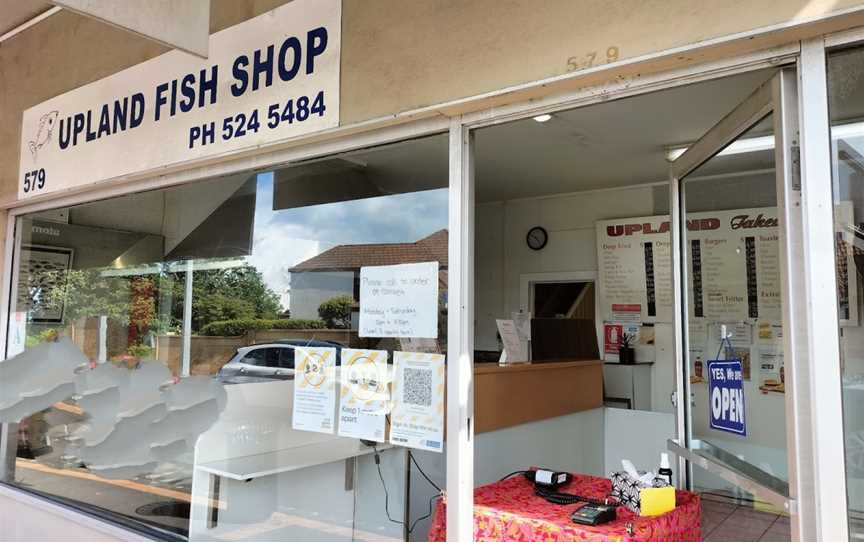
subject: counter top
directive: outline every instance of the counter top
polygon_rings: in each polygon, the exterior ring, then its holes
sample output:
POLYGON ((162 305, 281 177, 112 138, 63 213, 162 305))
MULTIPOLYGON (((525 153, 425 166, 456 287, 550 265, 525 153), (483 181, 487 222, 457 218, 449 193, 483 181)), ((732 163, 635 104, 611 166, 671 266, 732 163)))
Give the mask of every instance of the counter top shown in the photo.
POLYGON ((601 407, 603 402, 603 360, 575 360, 512 365, 502 367, 495 363, 476 364, 474 369, 475 381, 474 391, 475 399, 474 431, 479 433, 501 429, 601 407))
POLYGON ((474 369, 475 374, 509 373, 559 370, 576 367, 580 367, 603 364, 603 360, 575 360, 573 361, 549 361, 517 364, 501 366, 497 363, 485 363, 475 364, 474 369))

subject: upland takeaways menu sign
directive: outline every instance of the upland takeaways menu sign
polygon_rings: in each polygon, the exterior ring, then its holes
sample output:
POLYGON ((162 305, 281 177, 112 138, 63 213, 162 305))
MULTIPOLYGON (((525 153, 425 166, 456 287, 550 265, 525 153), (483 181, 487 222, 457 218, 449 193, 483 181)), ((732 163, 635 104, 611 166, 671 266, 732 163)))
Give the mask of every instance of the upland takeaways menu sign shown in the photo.
MULTIPOLYGON (((764 320, 782 322, 779 250, 779 228, 776 208, 770 207, 687 214, 687 249, 689 317, 720 321, 764 320)), ((600 283, 599 294, 602 319, 608 321, 672 322, 672 296, 669 216, 650 216, 596 222, 596 230, 600 283)), ((841 258, 837 266, 855 268, 850 258, 841 258)), ((839 222, 849 210, 841 206, 837 210, 839 222)), ((848 314, 844 320, 857 322, 857 315, 848 314)), ((849 300, 841 300, 841 306, 850 306, 849 300)), ((844 296, 856 288, 846 287, 844 296)))
POLYGON ((210 36, 209 58, 202 59, 181 51, 172 51, 34 106, 23 113, 18 197, 22 199, 104 180, 149 172, 248 149, 332 127, 338 126, 341 34, 341 0, 296 0, 210 36))
POLYGON ((640 217, 597 222, 596 226, 600 291, 601 317, 607 321, 658 322, 670 322, 672 317, 671 240, 668 216, 640 217))

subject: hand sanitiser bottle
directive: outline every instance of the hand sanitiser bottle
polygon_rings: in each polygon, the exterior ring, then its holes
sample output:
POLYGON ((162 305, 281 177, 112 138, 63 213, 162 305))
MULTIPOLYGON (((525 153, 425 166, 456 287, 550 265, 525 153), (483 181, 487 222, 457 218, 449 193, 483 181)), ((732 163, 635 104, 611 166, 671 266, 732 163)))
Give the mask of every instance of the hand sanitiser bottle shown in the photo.
POLYGON ((673 472, 670 467, 669 457, 667 453, 661 453, 661 458, 660 467, 658 470, 658 476, 663 479, 667 481, 670 486, 673 485, 673 479, 672 481, 673 472))

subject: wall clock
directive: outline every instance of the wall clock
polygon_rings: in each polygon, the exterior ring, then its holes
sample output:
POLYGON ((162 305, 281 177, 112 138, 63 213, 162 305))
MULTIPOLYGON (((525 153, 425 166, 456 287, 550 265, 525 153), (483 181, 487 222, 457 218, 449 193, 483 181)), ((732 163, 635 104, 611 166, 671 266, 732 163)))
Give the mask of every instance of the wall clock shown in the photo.
POLYGON ((543 227, 535 226, 528 231, 526 238, 527 245, 534 250, 540 250, 545 247, 548 241, 548 232, 543 227))

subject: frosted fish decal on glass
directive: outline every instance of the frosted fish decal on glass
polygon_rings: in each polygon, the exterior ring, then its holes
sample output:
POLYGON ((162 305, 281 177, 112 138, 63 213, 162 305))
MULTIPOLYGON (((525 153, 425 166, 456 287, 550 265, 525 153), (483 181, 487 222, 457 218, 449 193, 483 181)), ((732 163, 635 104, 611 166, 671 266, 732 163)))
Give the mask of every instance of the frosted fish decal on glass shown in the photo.
POLYGON ((76 367, 87 364, 89 359, 69 340, 64 338, 57 341, 50 341, 36 346, 16 356, 0 362, 0 423, 16 423, 28 416, 72 396, 76 390, 76 367))
POLYGON ((38 412, 54 407, 44 415, 54 452, 38 457, 39 462, 68 467, 86 466, 91 472, 107 478, 125 479, 145 475, 161 478, 183 479, 191 477, 194 447, 198 437, 216 422, 226 403, 226 393, 220 382, 205 376, 176 379, 160 361, 145 360, 130 369, 107 363, 93 364, 67 337, 37 345, 18 355, 0 363, 0 422, 18 422, 38 412))

